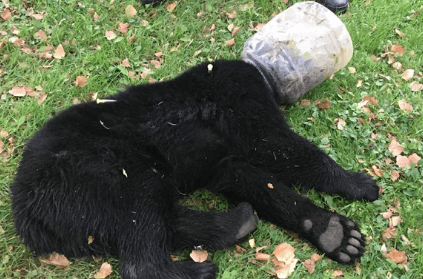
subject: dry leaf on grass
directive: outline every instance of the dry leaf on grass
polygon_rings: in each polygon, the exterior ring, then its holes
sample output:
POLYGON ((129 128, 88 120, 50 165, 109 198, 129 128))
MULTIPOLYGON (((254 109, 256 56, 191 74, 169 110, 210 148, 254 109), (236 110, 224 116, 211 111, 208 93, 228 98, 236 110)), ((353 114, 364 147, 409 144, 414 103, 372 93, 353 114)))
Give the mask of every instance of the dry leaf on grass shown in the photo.
POLYGON ((278 278, 288 278, 295 269, 296 264, 299 260, 295 258, 295 253, 294 255, 295 249, 290 244, 286 243, 282 243, 276 247, 275 248, 273 252, 274 256, 272 259, 273 264, 274 262, 274 267, 278 278))
POLYGON ((105 33, 106 39, 110 41, 111 40, 112 40, 118 36, 114 33, 116 32, 110 31, 105 31, 105 33))
POLYGON ((344 276, 342 271, 340 270, 335 270, 334 272, 333 270, 332 276, 335 278, 339 278, 344 276))
POLYGON ((6 21, 10 19, 11 17, 11 13, 9 9, 5 8, 5 10, 4 8, 0 15, 2 19, 6 21))
POLYGON ((391 249, 388 254, 385 255, 385 257, 391 260, 395 263, 399 264, 403 264, 407 263, 407 257, 405 253, 406 252, 399 251, 395 249, 391 249))
POLYGON ((88 80, 86 77, 82 76, 77 76, 76 81, 75 79, 74 83, 77 87, 81 87, 85 86, 88 80))
POLYGON ((119 25, 118 31, 125 34, 129 32, 128 31, 129 23, 122 23, 120 22, 118 23, 119 25))
POLYGON ((131 18, 135 16, 136 16, 137 12, 137 10, 131 5, 127 5, 129 6, 126 6, 125 10, 125 14, 129 17, 131 18))
POLYGON ((256 253, 255 258, 256 260, 261 261, 269 261, 270 257, 270 255, 265 253, 256 253))
POLYGON ((208 252, 204 250, 193 250, 190 255, 191 259, 195 262, 200 263, 206 261, 208 257, 208 252))
POLYGON ((62 59, 66 55, 63 47, 62 44, 58 44, 60 45, 57 47, 53 56, 54 56, 54 58, 58 59, 62 59))
POLYGON ((10 94, 16 97, 22 97, 26 95, 26 92, 25 87, 13 87, 9 92, 10 94))
POLYGON ((395 138, 393 138, 388 148, 388 151, 395 157, 399 155, 403 152, 403 147, 397 142, 395 138))
POLYGON ((94 274, 93 278, 98 279, 102 279, 108 277, 112 272, 112 268, 110 264, 106 262, 104 262, 101 266, 99 271, 98 272, 94 274))
POLYGON ((310 275, 311 274, 314 272, 315 267, 315 263, 319 260, 321 259, 320 255, 319 255, 315 253, 311 256, 311 258, 303 262, 303 264, 308 271, 310 275))
POLYGON ((176 7, 178 3, 177 1, 174 2, 169 4, 165 4, 166 9, 168 12, 172 12, 176 7))
POLYGON ((321 109, 327 109, 329 108, 331 104, 329 99, 328 98, 324 100, 326 101, 321 102, 317 100, 316 103, 318 108, 321 109))
POLYGON ((336 118, 334 121, 335 124, 337 124, 337 129, 340 130, 344 130, 344 126, 346 125, 346 121, 340 118, 336 118))
POLYGON ((235 45, 235 39, 233 38, 227 41, 225 41, 225 43, 226 45, 231 47, 235 45))
POLYGON ((50 264, 62 267, 66 267, 70 265, 70 263, 67 258, 63 255, 57 254, 58 253, 54 253, 46 257, 40 257, 40 262, 46 264, 50 264))
POLYGON ((413 111, 413 109, 412 105, 411 105, 408 103, 402 100, 401 100, 397 102, 399 103, 398 104, 401 110, 412 111, 413 111))
POLYGON ((404 54, 405 52, 405 48, 400 45, 392 45, 391 48, 391 52, 393 53, 397 53, 404 54))
POLYGON ((124 59, 121 63, 121 65, 128 68, 129 67, 131 67, 131 65, 128 59, 124 59))
POLYGON ((398 171, 394 170, 392 170, 391 173, 391 178, 393 181, 397 181, 400 175, 398 171))
POLYGON ((47 40, 47 36, 45 32, 42 30, 37 31, 34 35, 34 36, 42 41, 46 41, 47 40))
POLYGON ((414 75, 414 70, 412 69, 407 69, 407 70, 403 72, 402 77, 404 80, 408 81, 412 79, 414 75))

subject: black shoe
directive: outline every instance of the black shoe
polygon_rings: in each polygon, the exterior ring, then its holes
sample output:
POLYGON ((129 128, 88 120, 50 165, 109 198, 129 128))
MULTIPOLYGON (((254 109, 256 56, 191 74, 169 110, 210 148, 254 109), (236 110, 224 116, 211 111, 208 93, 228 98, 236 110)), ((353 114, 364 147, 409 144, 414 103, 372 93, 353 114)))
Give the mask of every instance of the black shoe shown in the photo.
POLYGON ((323 5, 329 9, 333 12, 345 11, 347 8, 349 4, 350 3, 346 0, 317 0, 315 1, 323 5))

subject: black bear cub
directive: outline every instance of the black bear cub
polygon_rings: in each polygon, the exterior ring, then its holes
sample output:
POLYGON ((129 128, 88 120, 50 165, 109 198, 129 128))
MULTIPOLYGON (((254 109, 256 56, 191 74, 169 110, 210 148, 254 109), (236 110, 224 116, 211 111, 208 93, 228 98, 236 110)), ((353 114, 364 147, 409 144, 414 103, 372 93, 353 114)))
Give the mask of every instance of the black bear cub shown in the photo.
POLYGON ((318 207, 291 189, 294 184, 309 189, 313 188, 331 194, 339 194, 350 200, 375 200, 378 196, 378 187, 371 177, 360 172, 348 173, 314 145, 291 130, 277 104, 273 93, 255 67, 242 61, 216 61, 194 67, 173 80, 154 84, 134 86, 105 99, 72 106, 51 119, 27 144, 14 182, 11 188, 13 211, 16 230, 27 246, 38 254, 44 255, 56 252, 73 258, 110 255, 120 258, 120 273, 123 278, 189 278, 196 279, 215 278, 215 268, 211 262, 171 261, 171 251, 200 245, 211 250, 223 249, 232 245, 256 229, 256 216, 297 233, 308 240, 329 257, 341 263, 352 263, 363 254, 365 243, 356 223, 345 217, 318 207), (226 195, 230 200, 239 202, 232 211, 222 213, 195 211, 179 205, 177 200, 184 194, 190 193, 201 188, 226 195))

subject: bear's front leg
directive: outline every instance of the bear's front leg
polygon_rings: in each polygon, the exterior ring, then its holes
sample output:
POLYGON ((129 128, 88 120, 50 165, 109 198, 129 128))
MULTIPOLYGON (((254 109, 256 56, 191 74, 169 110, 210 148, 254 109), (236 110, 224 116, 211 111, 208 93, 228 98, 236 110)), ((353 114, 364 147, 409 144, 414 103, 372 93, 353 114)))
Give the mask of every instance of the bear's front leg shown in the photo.
POLYGON ((308 240, 323 252, 329 257, 341 263, 349 264, 354 262, 357 258, 361 257, 364 252, 365 241, 356 223, 344 216, 326 210, 315 205, 309 200, 302 197, 290 188, 276 181, 272 174, 267 173, 246 163, 234 163, 229 166, 226 166, 223 171, 221 183, 214 185, 211 190, 222 193, 232 199, 249 202, 257 212, 259 217, 287 229, 292 230, 308 240))
POLYGON ((274 174, 278 180, 284 183, 288 186, 297 185, 307 189, 314 189, 331 194, 339 194, 350 200, 363 200, 373 201, 377 199, 379 194, 379 189, 375 181, 368 175, 360 172, 352 173, 345 170, 326 154, 311 142, 295 133, 287 128, 282 131, 275 131, 274 134, 259 141, 257 148, 249 154, 253 162, 258 162, 256 166, 274 174))

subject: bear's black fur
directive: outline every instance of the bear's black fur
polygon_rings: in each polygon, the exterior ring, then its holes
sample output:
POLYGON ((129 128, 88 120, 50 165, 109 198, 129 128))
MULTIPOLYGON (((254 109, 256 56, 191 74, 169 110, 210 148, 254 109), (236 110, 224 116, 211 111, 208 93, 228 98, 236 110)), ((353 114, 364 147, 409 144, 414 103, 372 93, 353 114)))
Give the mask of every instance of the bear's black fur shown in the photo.
POLYGON ((351 200, 375 200, 378 196, 378 187, 369 176, 360 172, 348 173, 310 142, 291 131, 272 94, 256 67, 241 61, 215 61, 212 65, 204 64, 195 67, 170 81, 147 85, 134 86, 105 100, 72 106, 49 121, 27 144, 14 182, 11 188, 15 225, 18 233, 29 248, 41 255, 56 252, 71 257, 111 255, 119 257, 121 261, 120 272, 123 278, 214 278, 214 266, 211 262, 196 263, 189 261, 173 262, 170 257, 172 250, 201 245, 209 249, 225 249, 255 229, 256 219, 252 206, 260 218, 295 232, 307 239, 333 260, 343 263, 351 263, 363 254, 364 248, 363 236, 354 222, 345 217, 318 207, 292 190, 291 185, 342 195, 351 200), (178 197, 201 188, 223 194, 240 204, 235 209, 226 213, 201 212, 187 209, 177 204, 178 197), (91 236, 94 240, 90 245, 87 239, 91 236))

